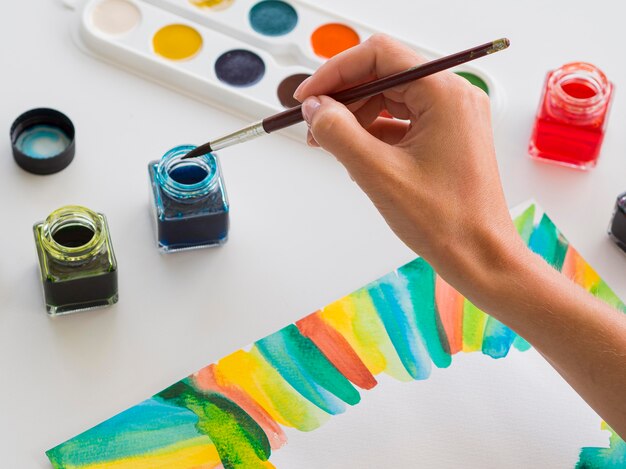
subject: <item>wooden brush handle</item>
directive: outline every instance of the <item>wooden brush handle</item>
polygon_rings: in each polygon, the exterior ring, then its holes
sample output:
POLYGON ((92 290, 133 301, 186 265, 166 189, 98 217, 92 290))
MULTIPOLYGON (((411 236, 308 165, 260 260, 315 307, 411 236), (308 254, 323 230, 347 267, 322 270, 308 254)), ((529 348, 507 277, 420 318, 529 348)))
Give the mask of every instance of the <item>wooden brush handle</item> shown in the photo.
MULTIPOLYGON (((507 48, 510 44, 508 39, 500 39, 479 46, 428 62, 374 81, 366 83, 328 95, 337 101, 347 105, 378 94, 392 88, 439 72, 507 48)), ((261 122, 265 132, 270 133, 303 121, 301 104, 295 107, 266 118, 261 122)))

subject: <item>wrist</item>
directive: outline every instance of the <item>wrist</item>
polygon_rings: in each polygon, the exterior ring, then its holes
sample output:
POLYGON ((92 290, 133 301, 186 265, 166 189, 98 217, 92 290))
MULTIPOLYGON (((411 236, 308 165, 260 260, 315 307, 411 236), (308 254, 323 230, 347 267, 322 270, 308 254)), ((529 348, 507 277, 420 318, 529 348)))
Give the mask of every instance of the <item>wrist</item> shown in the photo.
POLYGON ((492 227, 478 227, 470 233, 465 234, 462 242, 445 250, 450 254, 443 259, 440 266, 434 267, 445 279, 478 308, 497 316, 501 305, 511 301, 512 289, 522 290, 534 276, 536 280, 538 270, 542 271, 543 266, 550 268, 545 262, 528 248, 512 225, 499 229, 492 227))
POLYGON ((568 281, 540 256, 529 249, 518 235, 515 239, 508 238, 501 242, 495 241, 490 247, 490 253, 484 253, 490 259, 479 265, 468 275, 473 276, 474 285, 463 295, 477 307, 519 332, 525 329, 529 323, 540 322, 546 308, 550 309, 558 299, 560 288, 568 281))

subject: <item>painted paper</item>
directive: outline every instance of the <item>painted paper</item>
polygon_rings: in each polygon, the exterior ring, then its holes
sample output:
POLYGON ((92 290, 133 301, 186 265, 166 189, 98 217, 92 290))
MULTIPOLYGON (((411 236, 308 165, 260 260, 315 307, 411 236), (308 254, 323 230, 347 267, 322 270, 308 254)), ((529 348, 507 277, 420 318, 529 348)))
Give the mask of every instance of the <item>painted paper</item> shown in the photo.
MULTIPOLYGON (((339 424, 349 424, 348 415, 342 422, 340 415, 354 413, 365 398, 377 392, 379 397, 391 396, 395 389, 427 384, 464 366, 461 360, 466 353, 482 356, 486 372, 474 378, 484 383, 495 370, 488 363, 515 362, 515 366, 532 366, 530 345, 507 326, 482 312, 441 279, 424 260, 419 258, 281 330, 210 365, 105 422, 46 452, 56 469, 204 469, 215 468, 238 469, 273 468, 272 454, 289 451, 288 435, 316 435, 337 430, 339 424)), ((622 311, 626 311, 624 304, 571 246, 547 216, 531 203, 514 220, 519 233, 530 248, 587 290, 622 311)), ((562 459, 562 467, 593 468, 626 468, 626 444, 597 418, 597 427, 584 429, 590 435, 610 435, 605 446, 597 446, 598 438, 572 455, 579 460, 562 459)), ((404 430, 401 425, 377 416, 370 432, 360 426, 342 433, 342 439, 374 432, 376 445, 363 444, 361 451, 385 452, 384 441, 393 441, 404 430)), ((459 380, 452 384, 459 399, 467 399, 468 405, 479 400, 470 383, 459 380)), ((464 436, 481 437, 458 416, 459 428, 436 428, 458 438, 464 436)), ((348 467, 354 455, 341 453, 342 443, 335 440, 331 456, 337 467, 348 467)), ((391 399, 385 405, 385 412, 399 419, 408 403, 391 399)), ((471 456, 485 461, 482 467, 496 467, 491 451, 471 456)), ((408 449, 419 466, 419 434, 414 437, 415 445, 408 449)), ((528 410, 522 404, 509 410, 509 419, 528 410)), ((457 467, 464 462, 441 459, 440 467, 457 467)), ((442 414, 451 402, 439 402, 442 414)), ((371 401, 361 407, 373 414, 371 401)), ((515 427, 511 425, 509 438, 515 439, 515 427)), ((332 451, 328 448, 312 448, 312 452, 332 451)), ((320 467, 303 455, 311 467, 320 467)), ((410 406, 419 410, 417 398, 410 406)), ((394 449, 388 455, 392 467, 394 449)), ((518 467, 529 467, 526 462, 518 462, 518 467)))

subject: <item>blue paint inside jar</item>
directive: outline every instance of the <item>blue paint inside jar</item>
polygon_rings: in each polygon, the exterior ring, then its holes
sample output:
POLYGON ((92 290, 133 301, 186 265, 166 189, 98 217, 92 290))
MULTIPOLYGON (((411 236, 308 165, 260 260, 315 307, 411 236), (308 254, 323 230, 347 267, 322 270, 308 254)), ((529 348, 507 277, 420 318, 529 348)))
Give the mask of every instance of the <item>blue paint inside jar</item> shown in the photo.
POLYGON ((298 16, 296 10, 289 4, 280 0, 264 0, 253 6, 249 14, 249 20, 252 28, 259 33, 268 36, 279 36, 287 34, 295 28, 298 22, 298 16))
POLYGON ((194 164, 188 164, 186 165, 178 166, 169 172, 170 177, 177 182, 184 185, 192 185, 197 184, 201 182, 209 176, 208 172, 203 168, 194 164))
POLYGON ((236 49, 223 53, 217 60, 214 67, 216 75, 219 80, 232 86, 241 87, 251 86, 259 82, 263 77, 265 73, 265 65, 262 59, 256 54, 248 50, 242 49, 236 49))
POLYGON ((24 130, 17 138, 15 145, 22 153, 36 159, 44 159, 51 158, 58 155, 68 148, 71 142, 70 138, 63 132, 60 128, 48 125, 36 125, 24 130))
POLYGON ((219 163, 215 155, 207 154, 200 157, 187 160, 181 160, 195 146, 179 146, 167 152, 160 161, 152 161, 149 165, 149 175, 152 188, 152 197, 159 250, 169 252, 221 245, 227 241, 229 225, 229 205, 219 163))

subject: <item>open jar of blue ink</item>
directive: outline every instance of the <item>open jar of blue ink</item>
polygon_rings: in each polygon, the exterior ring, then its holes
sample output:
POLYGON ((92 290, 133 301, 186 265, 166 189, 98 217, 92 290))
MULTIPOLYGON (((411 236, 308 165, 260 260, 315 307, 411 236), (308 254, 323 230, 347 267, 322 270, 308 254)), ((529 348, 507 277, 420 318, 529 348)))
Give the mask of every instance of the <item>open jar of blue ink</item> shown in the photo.
POLYGON ((219 161, 216 155, 209 153, 196 158, 181 159, 196 146, 182 145, 169 150, 160 160, 150 162, 148 167, 151 190, 151 201, 159 249, 164 253, 222 245, 227 241, 229 226, 229 204, 219 161))

